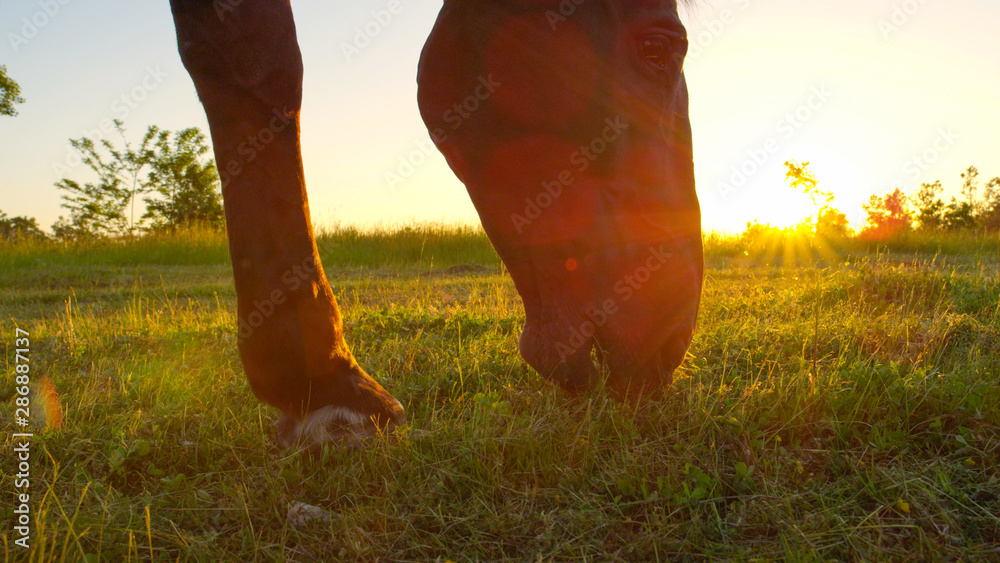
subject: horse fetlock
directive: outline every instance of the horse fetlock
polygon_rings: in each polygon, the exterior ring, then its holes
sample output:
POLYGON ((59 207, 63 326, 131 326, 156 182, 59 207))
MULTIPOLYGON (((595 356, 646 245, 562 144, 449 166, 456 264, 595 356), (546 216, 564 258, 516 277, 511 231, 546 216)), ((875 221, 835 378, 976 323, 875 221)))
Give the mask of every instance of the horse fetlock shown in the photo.
POLYGON ((374 413, 343 406, 328 405, 299 418, 286 413, 277 424, 277 441, 284 448, 295 448, 318 449, 327 444, 348 448, 357 448, 370 438, 389 433, 399 424, 405 420, 402 404, 392 398, 386 412, 374 413))

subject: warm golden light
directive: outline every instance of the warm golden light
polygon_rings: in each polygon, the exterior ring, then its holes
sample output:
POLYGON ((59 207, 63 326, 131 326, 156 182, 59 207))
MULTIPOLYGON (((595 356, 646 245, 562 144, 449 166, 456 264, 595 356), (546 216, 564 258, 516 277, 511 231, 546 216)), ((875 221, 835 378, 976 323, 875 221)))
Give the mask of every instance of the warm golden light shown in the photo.
MULTIPOLYGON (((774 204, 754 218, 758 223, 772 226, 778 228, 785 228, 792 227, 815 215, 816 207, 808 197, 803 194, 793 192, 783 185, 777 185, 761 196, 771 201, 774 204)), ((743 225, 736 224, 726 227, 741 231, 743 225)))

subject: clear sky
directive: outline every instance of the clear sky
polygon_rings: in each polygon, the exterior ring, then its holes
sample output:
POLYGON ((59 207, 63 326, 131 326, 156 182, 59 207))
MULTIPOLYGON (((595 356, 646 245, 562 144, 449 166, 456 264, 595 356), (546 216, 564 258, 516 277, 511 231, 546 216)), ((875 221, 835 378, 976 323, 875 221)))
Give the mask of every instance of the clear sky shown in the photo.
MULTIPOLYGON (((957 195, 963 169, 976 164, 985 180, 1000 173, 1000 0, 702 0, 702 7, 684 11, 692 47, 686 67, 691 94, 698 189, 708 230, 739 231, 754 218, 780 225, 804 218, 810 211, 784 184, 784 160, 810 161, 822 189, 837 193, 836 205, 857 224, 862 217, 861 204, 873 193, 885 194, 897 185, 912 195, 923 181, 943 180, 948 195, 957 195)), ((62 177, 90 180, 85 167, 63 168, 71 151, 68 139, 89 136, 104 120, 122 117, 134 141, 152 124, 171 130, 208 126, 193 87, 177 56, 168 2, 86 2, 82 0, 28 0, 0 3, 0 58, 27 98, 16 118, 0 117, 0 209, 10 215, 34 216, 46 227, 63 213, 54 183, 62 177)), ((389 0, 293 0, 306 69, 303 120, 304 159, 313 215, 318 224, 389 224, 413 220, 474 223, 478 220, 465 192, 436 151, 426 152, 428 136, 417 112, 415 76, 418 54, 440 7, 440 0, 402 0, 403 10, 350 59, 343 46, 355 43, 358 29, 373 21, 371 11, 384 9, 389 0), (407 156, 420 163, 411 170, 399 163, 407 156)))

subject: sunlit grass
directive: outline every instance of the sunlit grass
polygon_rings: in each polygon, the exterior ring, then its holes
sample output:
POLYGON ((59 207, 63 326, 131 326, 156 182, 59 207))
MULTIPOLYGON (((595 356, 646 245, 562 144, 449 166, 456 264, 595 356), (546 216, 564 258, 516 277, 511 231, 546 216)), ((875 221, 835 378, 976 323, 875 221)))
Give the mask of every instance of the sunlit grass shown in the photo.
MULTIPOLYGON (((745 238, 706 237, 708 264, 702 314, 692 351, 670 391, 642 405, 618 404, 600 393, 572 400, 554 391, 525 366, 515 347, 523 316, 518 297, 481 232, 417 227, 397 234, 345 230, 320 236, 324 262, 344 310, 350 344, 367 369, 405 404, 410 420, 396 438, 357 452, 329 451, 319 459, 278 450, 271 439, 276 413, 253 399, 240 368, 233 333, 235 295, 221 237, 177 241, 158 258, 128 245, 77 249, 76 255, 46 246, 3 259, 0 327, 8 366, 13 363, 12 322, 31 332, 36 375, 52 378, 64 412, 63 429, 41 431, 33 445, 34 550, 30 560, 485 560, 665 560, 677 559, 906 560, 990 560, 1000 557, 1000 253, 993 238, 910 240, 897 246, 868 247, 857 241, 818 241, 786 231, 745 238), (331 511, 333 519, 299 528, 289 525, 285 513, 296 500, 331 511), (184 261, 184 248, 202 254, 184 261)), ((5 524, 5 560, 24 561, 5 524)), ((11 472, 4 470, 2 488, 12 492, 11 472)))
MULTIPOLYGON (((499 266, 499 260, 481 228, 435 224, 419 224, 399 227, 334 227, 322 229, 316 235, 322 261, 343 266, 434 265, 436 259, 440 264, 451 265, 473 262, 499 266)), ((228 245, 224 231, 197 228, 179 231, 154 233, 131 239, 109 239, 71 243, 29 240, 12 243, 0 241, 0 267, 7 268, 50 263, 57 266, 73 266, 194 265, 229 264, 228 245)))
MULTIPOLYGON (((361 228, 348 226, 322 228, 317 234, 317 243, 324 263, 341 267, 366 267, 395 266, 425 268, 471 264, 500 267, 500 262, 482 228, 436 224, 415 224, 410 226, 361 228)), ((960 255, 1000 252, 1000 234, 962 231, 929 233, 918 231, 908 232, 889 240, 876 241, 855 237, 828 237, 816 235, 813 225, 807 222, 794 227, 778 228, 753 222, 740 234, 704 233, 705 257, 754 256, 766 264, 788 256, 806 264, 808 255, 829 260, 844 254, 879 251, 933 253, 960 255), (806 252, 807 247, 817 252, 806 252)), ((103 266, 118 268, 143 265, 182 266, 229 265, 228 244, 224 233, 207 228, 149 235, 130 240, 107 240, 77 243, 27 240, 14 244, 0 240, 0 274, 13 268, 50 266, 54 269, 103 266)))

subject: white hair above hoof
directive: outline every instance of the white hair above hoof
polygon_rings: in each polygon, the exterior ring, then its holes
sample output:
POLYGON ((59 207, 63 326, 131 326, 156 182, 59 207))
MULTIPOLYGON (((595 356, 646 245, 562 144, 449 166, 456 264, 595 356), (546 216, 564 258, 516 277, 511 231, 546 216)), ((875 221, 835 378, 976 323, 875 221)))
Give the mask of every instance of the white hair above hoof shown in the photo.
MULTIPOLYGON (((330 405, 311 412, 301 419, 295 418, 286 413, 277 424, 277 441, 284 448, 320 449, 323 445, 329 444, 346 448, 356 448, 362 445, 365 440, 391 431, 396 424, 346 407, 330 405)), ((398 409, 402 413, 402 405, 398 409)))

